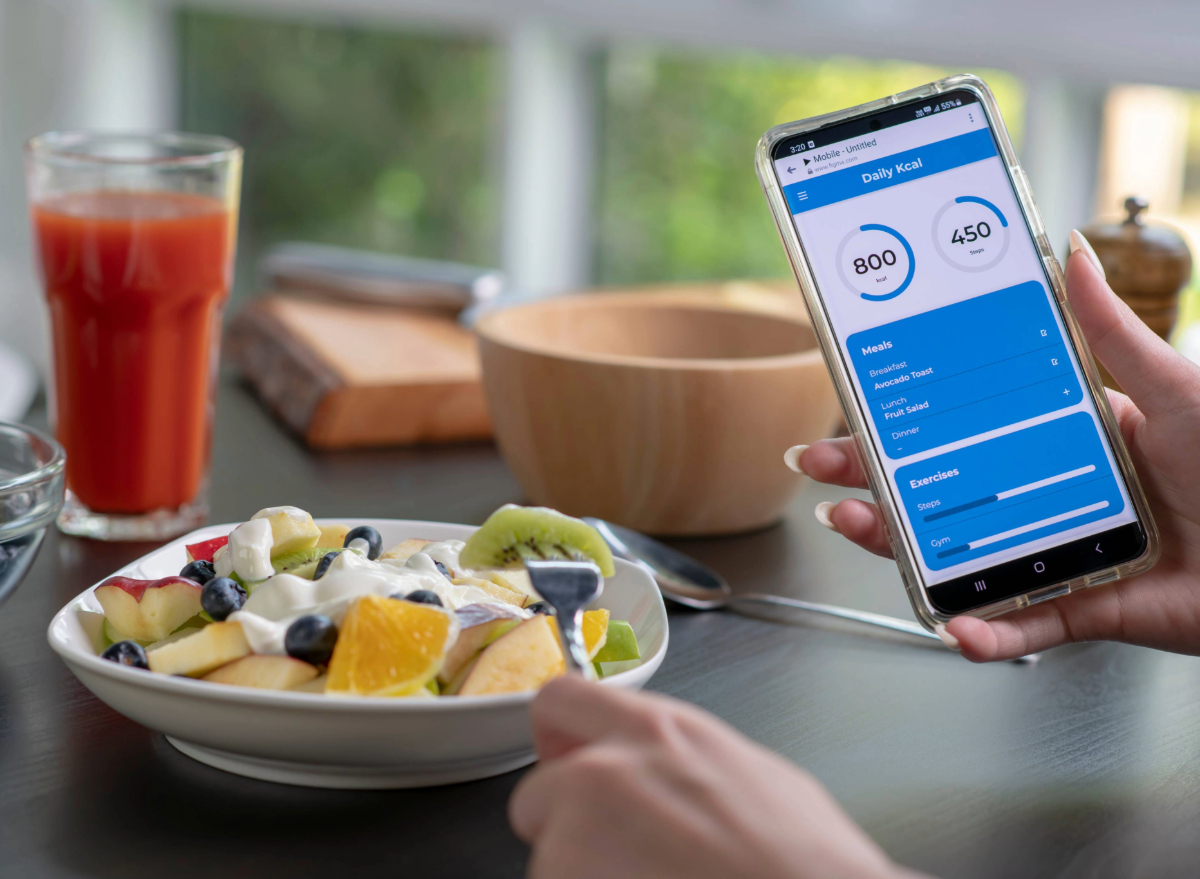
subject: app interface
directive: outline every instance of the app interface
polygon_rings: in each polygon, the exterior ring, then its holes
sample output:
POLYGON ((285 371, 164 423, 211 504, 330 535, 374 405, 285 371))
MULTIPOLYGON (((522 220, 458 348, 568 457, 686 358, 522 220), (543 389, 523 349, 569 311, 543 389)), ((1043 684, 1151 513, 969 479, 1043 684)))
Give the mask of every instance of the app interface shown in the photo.
POLYGON ((970 98, 943 100, 915 110, 910 120, 832 144, 791 146, 774 166, 873 435, 928 586, 1136 520, 1033 243, 981 107, 970 98))

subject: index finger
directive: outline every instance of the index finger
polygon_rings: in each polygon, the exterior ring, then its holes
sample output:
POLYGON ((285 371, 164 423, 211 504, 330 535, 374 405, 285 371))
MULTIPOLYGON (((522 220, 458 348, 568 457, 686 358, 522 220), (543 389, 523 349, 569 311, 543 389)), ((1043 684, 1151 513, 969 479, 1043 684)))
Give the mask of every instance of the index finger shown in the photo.
POLYGON ((800 471, 819 482, 847 487, 864 489, 869 488, 854 441, 850 436, 819 440, 795 456, 790 454, 785 458, 791 467, 793 460, 800 471))

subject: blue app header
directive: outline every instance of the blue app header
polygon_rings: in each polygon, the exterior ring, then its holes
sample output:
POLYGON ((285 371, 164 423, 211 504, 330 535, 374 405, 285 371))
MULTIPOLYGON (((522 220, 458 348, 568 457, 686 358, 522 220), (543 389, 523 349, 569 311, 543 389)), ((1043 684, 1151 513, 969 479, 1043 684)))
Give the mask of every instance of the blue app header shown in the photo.
POLYGON ((808 180, 786 186, 783 190, 792 214, 796 214, 921 178, 998 155, 990 133, 987 129, 980 129, 808 180))

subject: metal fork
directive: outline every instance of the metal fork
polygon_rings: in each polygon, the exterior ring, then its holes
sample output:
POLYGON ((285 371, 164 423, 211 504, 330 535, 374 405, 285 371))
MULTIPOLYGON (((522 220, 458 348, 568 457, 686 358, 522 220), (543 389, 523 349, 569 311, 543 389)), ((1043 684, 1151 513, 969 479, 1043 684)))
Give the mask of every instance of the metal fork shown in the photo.
POLYGON ((588 679, 595 679, 596 675, 583 638, 582 627, 583 613, 586 607, 601 595, 604 582, 598 567, 590 562, 560 561, 526 561, 525 566, 534 589, 555 611, 564 655, 568 668, 581 674, 588 679))

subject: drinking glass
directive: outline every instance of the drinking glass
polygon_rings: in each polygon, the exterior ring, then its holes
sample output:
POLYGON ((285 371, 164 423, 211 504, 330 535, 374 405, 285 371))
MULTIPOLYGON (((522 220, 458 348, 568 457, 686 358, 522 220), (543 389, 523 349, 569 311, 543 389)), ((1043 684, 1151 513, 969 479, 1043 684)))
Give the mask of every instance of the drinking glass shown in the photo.
POLYGON ((35 240, 50 317, 53 352, 52 413, 55 435, 66 451, 67 497, 57 522, 63 532, 107 540, 161 540, 193 529, 207 517, 207 487, 222 308, 232 281, 242 160, 242 148, 226 138, 187 134, 58 132, 35 137, 26 146, 26 182, 35 240))
POLYGON ((64 452, 57 443, 36 431, 18 424, 0 422, 0 604, 17 588, 36 556, 47 527, 55 518, 62 506, 64 490, 63 484, 64 452))

